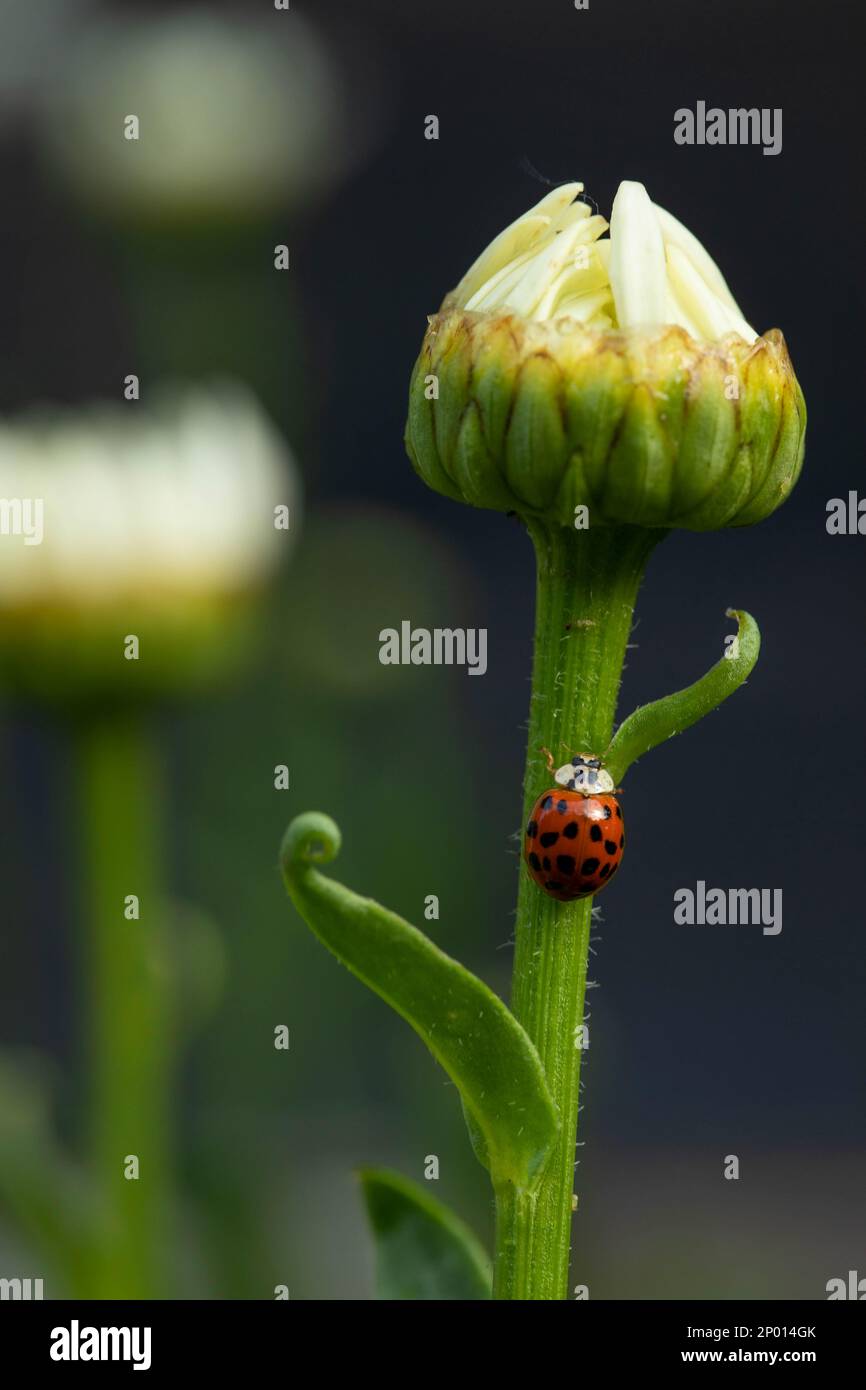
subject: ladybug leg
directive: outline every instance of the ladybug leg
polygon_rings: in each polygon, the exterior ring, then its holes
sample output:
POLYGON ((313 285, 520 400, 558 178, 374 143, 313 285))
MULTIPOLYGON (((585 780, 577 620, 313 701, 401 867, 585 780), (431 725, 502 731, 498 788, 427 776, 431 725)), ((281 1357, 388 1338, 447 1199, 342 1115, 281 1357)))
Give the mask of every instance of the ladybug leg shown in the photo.
POLYGON ((543 746, 540 746, 539 751, 545 755, 545 759, 548 771, 553 772, 555 769, 555 764, 553 756, 549 749, 543 746))

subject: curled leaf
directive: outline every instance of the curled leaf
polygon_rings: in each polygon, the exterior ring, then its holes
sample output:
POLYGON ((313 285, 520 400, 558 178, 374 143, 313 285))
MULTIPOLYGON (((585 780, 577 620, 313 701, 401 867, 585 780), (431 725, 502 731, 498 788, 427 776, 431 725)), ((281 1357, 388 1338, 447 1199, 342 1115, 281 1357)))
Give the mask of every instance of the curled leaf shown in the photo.
POLYGON ((369 1218, 376 1244, 376 1279, 377 1297, 382 1300, 488 1300, 491 1296, 492 1274, 489 1260, 473 1233, 451 1211, 418 1185, 396 1173, 386 1170, 364 1170, 360 1175, 369 1218))
POLYGON ((320 874, 315 866, 331 861, 339 851, 340 833, 335 823, 323 813, 310 812, 293 819, 286 832, 280 856, 287 891, 302 917, 334 955, 410 1023, 458 1087, 466 1107, 481 1134, 493 1183, 510 1182, 524 1190, 537 1180, 558 1128, 558 1116, 548 1089, 541 1061, 531 1040, 503 1002, 487 986, 401 917, 320 874))
POLYGON ((635 760, 670 737, 685 730, 715 708, 746 680, 756 663, 760 648, 760 632, 754 619, 744 611, 728 609, 727 616, 738 619, 738 633, 729 643, 723 656, 700 680, 682 690, 638 708, 620 725, 605 755, 605 764, 615 781, 619 781, 635 760))

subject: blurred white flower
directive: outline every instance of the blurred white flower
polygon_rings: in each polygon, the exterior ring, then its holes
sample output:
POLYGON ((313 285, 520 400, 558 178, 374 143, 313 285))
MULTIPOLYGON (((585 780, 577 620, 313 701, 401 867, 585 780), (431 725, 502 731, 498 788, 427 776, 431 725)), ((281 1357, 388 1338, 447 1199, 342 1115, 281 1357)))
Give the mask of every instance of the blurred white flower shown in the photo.
POLYGON ((100 669, 121 666, 120 640, 127 633, 147 634, 150 661, 157 659, 168 672, 195 664, 206 647, 207 669, 232 664, 237 618, 247 619, 253 597, 263 588, 292 542, 298 519, 299 486, 288 448, 246 390, 234 387, 166 394, 152 407, 131 403, 39 414, 0 424, 0 627, 0 669, 39 646, 54 663, 54 677, 62 684, 61 659, 78 665, 86 684, 88 663, 96 652, 100 669), (37 545, 16 531, 16 503, 39 502, 42 536, 37 545))
POLYGON ((259 213, 286 199, 306 199, 339 175, 346 147, 338 77, 323 41, 300 14, 272 12, 265 20, 248 16, 236 21, 198 9, 158 18, 114 18, 89 27, 68 54, 63 81, 46 109, 46 139, 50 156, 82 198, 118 212, 129 210, 139 216, 227 213, 238 218, 259 213), (124 138, 124 119, 131 114, 139 119, 139 139, 124 138))
POLYGON ((46 599, 73 604, 115 602, 125 596, 240 591, 258 583, 285 550, 286 541, 274 527, 273 507, 294 502, 294 472, 287 467, 287 450, 251 397, 234 387, 227 393, 196 391, 163 403, 152 410, 132 403, 0 423, 0 498, 43 498, 44 538, 41 545, 21 547, 8 535, 0 546, 0 607, 46 599))
POLYGON ((533 321, 570 317, 598 330, 658 327, 672 323, 685 329, 697 341, 713 341, 733 332, 752 344, 758 335, 744 319, 720 271, 697 238, 665 210, 652 203, 642 183, 622 181, 613 204, 610 224, 578 199, 584 184, 574 182, 555 189, 498 235, 472 265, 454 292, 453 302, 457 307, 484 312, 507 309, 533 321))

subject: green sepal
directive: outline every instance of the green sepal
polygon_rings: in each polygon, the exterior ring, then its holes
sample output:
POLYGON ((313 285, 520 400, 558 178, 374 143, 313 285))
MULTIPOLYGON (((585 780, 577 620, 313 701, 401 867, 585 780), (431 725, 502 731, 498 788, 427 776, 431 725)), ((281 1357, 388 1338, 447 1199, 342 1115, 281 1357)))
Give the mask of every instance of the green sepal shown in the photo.
POLYGON ((616 439, 610 451, 605 480, 604 513, 617 517, 627 517, 629 523, 649 527, 665 526, 670 510, 674 457, 666 431, 659 419, 653 394, 647 386, 639 382, 634 388, 616 439))
POLYGON ((405 439, 407 451, 418 474, 429 487, 455 500, 461 500, 461 490, 449 477, 440 461, 434 428, 433 401, 426 397, 425 378, 432 373, 429 357, 423 353, 418 360, 413 371, 410 386, 410 400, 405 439))
POLYGON ((559 398, 560 374, 558 367, 551 359, 539 355, 529 357, 520 370, 514 393, 514 402, 505 443, 505 473, 511 491, 521 504, 540 512, 551 505, 556 496, 567 457, 565 430, 559 398))
POLYGON ((732 334, 715 343, 698 342, 676 325, 630 332, 592 331, 565 316, 554 321, 526 320, 510 311, 470 312, 447 302, 431 317, 411 385, 407 447, 417 472, 436 490, 474 505, 531 515, 571 527, 576 505, 589 507, 592 525, 624 524, 700 531, 761 521, 786 499, 803 464, 806 409, 782 335, 773 329, 751 344, 732 334), (438 397, 426 402, 422 387, 425 374, 437 377, 438 397))

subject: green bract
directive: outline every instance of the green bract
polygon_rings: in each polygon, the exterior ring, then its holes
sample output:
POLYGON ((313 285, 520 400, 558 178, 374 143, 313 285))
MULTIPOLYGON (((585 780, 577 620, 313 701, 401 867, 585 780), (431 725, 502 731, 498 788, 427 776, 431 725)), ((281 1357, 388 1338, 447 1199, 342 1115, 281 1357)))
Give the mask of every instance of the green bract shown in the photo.
POLYGON ((431 320, 411 380, 406 445, 416 470, 430 487, 459 501, 574 526, 577 506, 587 506, 589 524, 614 523, 706 530, 761 521, 787 498, 803 465, 806 406, 781 333, 773 329, 750 344, 733 332, 714 343, 698 342, 680 325, 622 331, 588 328, 569 316, 547 321, 530 320, 510 312, 478 312, 457 308, 448 300, 431 320))

